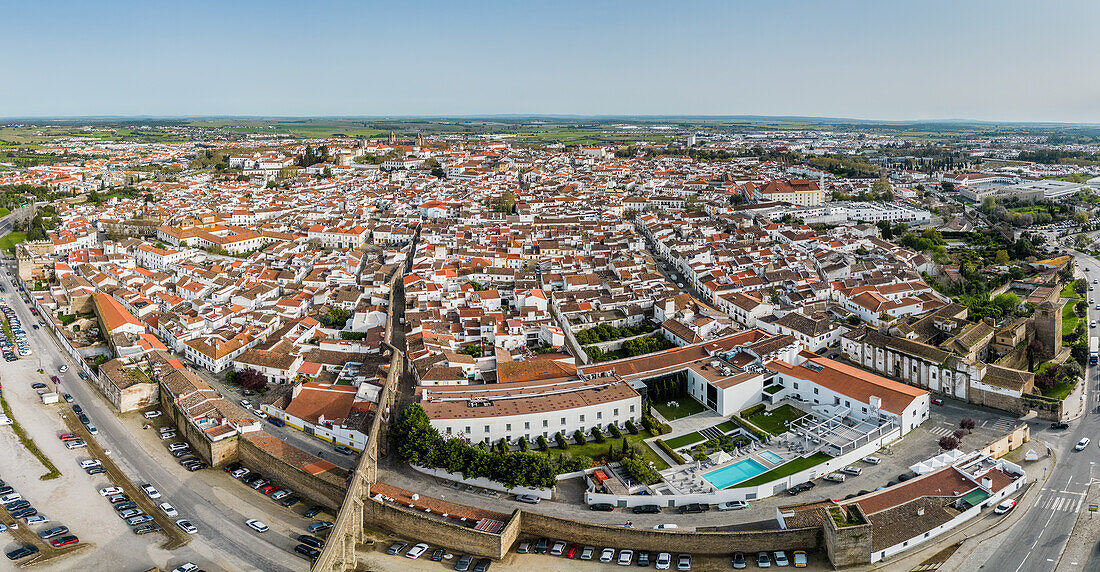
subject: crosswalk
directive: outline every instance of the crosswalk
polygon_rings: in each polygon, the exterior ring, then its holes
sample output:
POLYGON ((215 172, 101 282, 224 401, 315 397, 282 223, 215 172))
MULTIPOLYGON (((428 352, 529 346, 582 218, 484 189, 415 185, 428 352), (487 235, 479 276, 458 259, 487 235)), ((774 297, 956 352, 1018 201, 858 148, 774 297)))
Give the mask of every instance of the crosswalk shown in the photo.
POLYGON ((1084 495, 1081 493, 1077 493, 1061 491, 1044 491, 1035 504, 1035 508, 1042 510, 1048 510, 1055 513, 1076 513, 1081 509, 1084 502, 1084 495))
POLYGON ((998 418, 992 425, 993 429, 999 431, 1007 431, 1012 430, 1016 423, 1013 419, 1003 418, 998 418))
POLYGON ((956 428, 950 427, 937 426, 929 429, 929 432, 936 436, 941 437, 945 436, 952 435, 956 428))

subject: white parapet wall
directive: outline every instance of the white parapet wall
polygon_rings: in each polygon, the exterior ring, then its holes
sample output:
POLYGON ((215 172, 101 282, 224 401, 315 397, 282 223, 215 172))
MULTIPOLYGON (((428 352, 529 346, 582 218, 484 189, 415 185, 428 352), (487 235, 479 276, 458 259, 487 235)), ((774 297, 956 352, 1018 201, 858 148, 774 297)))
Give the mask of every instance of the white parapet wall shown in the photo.
POLYGON ((553 489, 545 489, 522 487, 507 488, 506 486, 499 482, 483 478, 465 478, 460 474, 451 473, 441 469, 434 469, 410 465, 419 472, 441 478, 450 480, 477 487, 518 495, 524 494, 537 496, 539 498, 548 500, 552 498, 553 494, 553 489))

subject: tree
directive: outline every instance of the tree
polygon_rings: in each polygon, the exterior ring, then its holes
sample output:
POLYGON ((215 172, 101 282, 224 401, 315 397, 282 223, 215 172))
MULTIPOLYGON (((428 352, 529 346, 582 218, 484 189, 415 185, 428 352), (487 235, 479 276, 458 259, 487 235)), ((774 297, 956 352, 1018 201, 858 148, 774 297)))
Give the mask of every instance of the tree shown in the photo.
POLYGON ((875 225, 880 229, 881 237, 885 240, 890 240, 894 237, 893 230, 893 225, 888 221, 880 221, 875 225))
POLYGON ((1001 309, 1002 315, 1010 314, 1015 311, 1020 304, 1019 297, 1015 294, 1006 292, 998 295, 993 298, 992 303, 1001 309))
POLYGON ((1090 214, 1086 211, 1079 211, 1073 214, 1073 218, 1074 222, 1078 223, 1083 225, 1088 223, 1090 219, 1090 214))
POLYGON ((959 425, 961 429, 965 429, 969 434, 975 428, 976 424, 975 420, 971 418, 965 418, 959 421, 959 425))
POLYGON ((1074 291, 1078 294, 1083 294, 1087 291, 1088 283, 1086 279, 1078 279, 1074 281, 1073 286, 1074 291))
POLYGON ((266 388, 267 380, 265 376, 257 370, 252 368, 247 367, 236 373, 234 380, 241 388, 258 391, 266 388))
POLYGON ((1008 265, 1010 260, 1008 254, 1006 250, 998 250, 996 253, 994 262, 996 265, 1003 266, 1008 265))
POLYGON ((939 440, 939 444, 940 448, 946 451, 957 449, 959 445, 958 439, 953 436, 948 435, 943 437, 939 440))
POLYGON ((228 369, 224 377, 224 380, 227 385, 234 385, 236 376, 236 371, 232 369, 228 369))
POLYGON ((953 432, 952 435, 957 440, 961 442, 962 438, 967 434, 962 429, 958 429, 953 432))
POLYGON ((1061 369, 1065 375, 1074 378, 1082 377, 1083 370, 1080 364, 1075 361, 1067 360, 1063 365, 1061 369))
POLYGON ((985 197, 980 208, 981 212, 987 213, 991 212, 995 208, 996 204, 996 199, 993 197, 985 197))
POLYGON ((102 200, 99 194, 96 190, 92 190, 88 196, 88 201, 98 204, 102 202, 102 200))

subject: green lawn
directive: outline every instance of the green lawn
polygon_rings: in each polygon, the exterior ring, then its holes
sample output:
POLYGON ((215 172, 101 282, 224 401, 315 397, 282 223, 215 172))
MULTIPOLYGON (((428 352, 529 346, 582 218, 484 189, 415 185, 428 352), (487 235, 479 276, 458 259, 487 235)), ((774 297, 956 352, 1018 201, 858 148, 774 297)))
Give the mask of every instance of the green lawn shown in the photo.
POLYGON ((787 431, 787 426, 785 422, 796 420, 806 415, 806 413, 788 404, 785 404, 770 411, 765 411, 751 416, 747 419, 751 423, 774 436, 779 435, 787 431))
POLYGON ((1042 395, 1055 399, 1061 400, 1066 398, 1073 389, 1076 384, 1069 378, 1067 377, 1058 382, 1050 389, 1041 389, 1042 395))
POLYGON ((687 434, 665 440, 665 441, 673 450, 704 441, 703 436, 697 432, 692 432, 687 434))
POLYGON ((22 232, 12 232, 0 238, 0 250, 5 251, 14 252, 14 246, 17 244, 26 240, 26 233, 22 232))
POLYGON ((6 216, 10 214, 10 210, 5 207, 0 207, 0 217, 2 217, 6 216))
MULTIPOLYGON (((549 439, 551 445, 550 452, 556 455, 566 451, 574 456, 583 455, 598 461, 606 458, 610 443, 614 443, 617 449, 621 447, 622 438, 614 438, 608 432, 604 431, 607 440, 603 443, 597 443, 590 437, 585 445, 571 444, 567 451, 557 448, 554 439, 549 439)), ((669 465, 651 448, 644 442, 644 438, 647 434, 643 431, 637 435, 632 435, 623 428, 623 434, 629 445, 639 444, 642 448, 642 460, 654 462, 657 470, 667 469, 669 465)), ((535 452, 539 451, 537 447, 533 445, 531 450, 535 452)), ((572 433, 568 437, 572 443, 572 433)))
POLYGON ((808 457, 795 459, 776 468, 745 481, 737 484, 732 488, 741 488, 762 485, 775 480, 792 475, 799 472, 822 463, 832 458, 828 455, 824 453, 819 452, 808 457))
POLYGON ((1079 320, 1074 311, 1074 306, 1077 302, 1073 301, 1064 305, 1062 312, 1063 317, 1062 332, 1063 337, 1067 336, 1073 333, 1079 320))
POLYGON ((727 434, 734 431, 740 427, 735 422, 728 420, 715 426, 718 430, 722 432, 727 434))
POLYGON ((1072 280, 1071 282, 1067 283, 1059 295, 1063 298, 1069 298, 1080 299, 1074 288, 1072 280))
POLYGON ((675 407, 670 406, 667 402, 663 403, 654 402, 652 406, 659 411, 664 418, 669 421, 696 414, 704 411, 704 407, 690 396, 685 395, 670 401, 676 401, 678 405, 675 407))

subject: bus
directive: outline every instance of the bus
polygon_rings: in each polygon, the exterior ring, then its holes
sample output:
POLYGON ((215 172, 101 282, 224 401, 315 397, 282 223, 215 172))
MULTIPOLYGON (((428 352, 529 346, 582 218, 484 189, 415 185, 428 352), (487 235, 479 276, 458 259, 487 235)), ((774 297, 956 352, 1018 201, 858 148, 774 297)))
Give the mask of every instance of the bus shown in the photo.
POLYGON ((1098 352, 1100 352, 1100 337, 1092 336, 1094 337, 1090 337, 1089 346, 1089 361, 1090 365, 1097 365, 1098 361, 1098 352))

